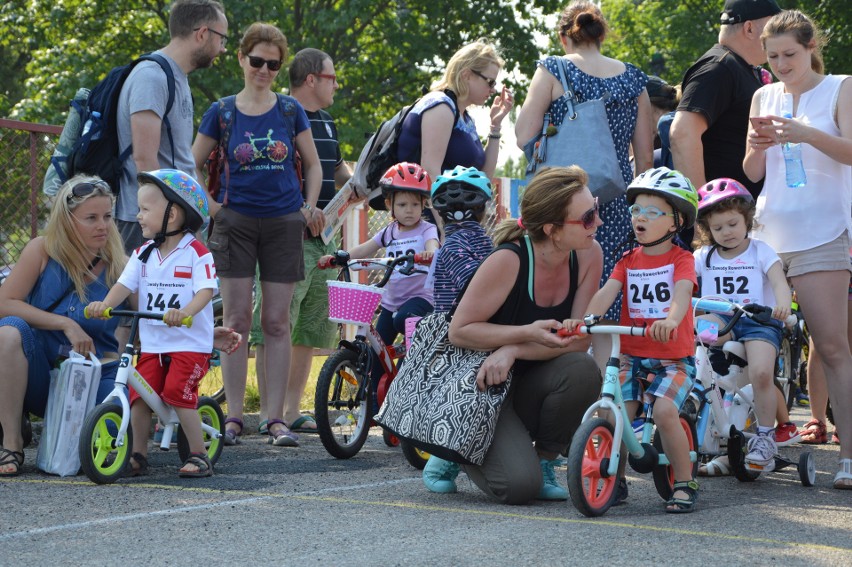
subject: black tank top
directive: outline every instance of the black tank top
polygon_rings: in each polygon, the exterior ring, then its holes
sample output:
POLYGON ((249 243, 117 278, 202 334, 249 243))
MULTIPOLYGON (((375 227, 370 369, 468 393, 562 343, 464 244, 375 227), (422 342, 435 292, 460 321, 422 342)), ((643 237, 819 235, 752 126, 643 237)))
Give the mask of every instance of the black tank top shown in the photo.
POLYGON ((538 320, 553 319, 561 321, 571 317, 573 304, 578 280, 578 263, 575 251, 571 251, 569 261, 570 286, 568 295, 562 303, 555 306, 543 307, 536 304, 534 298, 534 262, 532 244, 529 237, 525 235, 520 241, 522 246, 513 242, 505 243, 497 247, 495 251, 505 249, 511 250, 519 256, 520 264, 515 284, 503 305, 488 322, 507 325, 526 325, 538 320))

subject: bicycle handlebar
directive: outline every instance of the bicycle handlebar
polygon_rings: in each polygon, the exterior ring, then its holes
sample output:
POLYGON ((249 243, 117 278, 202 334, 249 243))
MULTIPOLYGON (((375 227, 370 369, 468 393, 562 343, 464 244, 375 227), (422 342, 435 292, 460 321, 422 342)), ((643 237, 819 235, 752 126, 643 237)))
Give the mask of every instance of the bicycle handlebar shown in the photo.
MULTIPOLYGON (((103 315, 107 319, 114 317, 133 317, 141 319, 163 320, 164 314, 160 314, 128 310, 123 310, 111 308, 106 308, 103 315)), ((191 328, 193 321, 193 316, 189 316, 182 319, 182 326, 189 328, 191 328)), ((84 309, 84 316, 87 320, 91 317, 87 309, 84 309)))
MULTIPOLYGON (((718 335, 722 336, 728 333, 740 318, 744 315, 748 317, 754 321, 764 325, 768 324, 772 318, 773 308, 753 303, 752 304, 742 305, 732 301, 715 298, 711 299, 699 298, 692 298, 692 305, 694 308, 709 312, 728 315, 732 315, 732 319, 723 328, 718 331, 718 335)), ((792 314, 781 322, 791 327, 797 324, 798 318, 796 315, 792 314)))
POLYGON ((423 259, 421 254, 408 254, 397 257, 390 257, 355 259, 353 261, 345 251, 339 251, 334 255, 322 258, 317 263, 318 269, 328 269, 334 267, 342 267, 346 266, 353 271, 385 268, 389 267, 392 262, 395 266, 411 260, 414 264, 427 265, 431 264, 432 258, 423 259))
POLYGON ((649 327, 642 327, 615 325, 603 325, 585 326, 578 326, 574 331, 569 331, 564 328, 558 330, 557 335, 563 337, 591 334, 612 334, 636 336, 644 336, 649 332, 649 327))

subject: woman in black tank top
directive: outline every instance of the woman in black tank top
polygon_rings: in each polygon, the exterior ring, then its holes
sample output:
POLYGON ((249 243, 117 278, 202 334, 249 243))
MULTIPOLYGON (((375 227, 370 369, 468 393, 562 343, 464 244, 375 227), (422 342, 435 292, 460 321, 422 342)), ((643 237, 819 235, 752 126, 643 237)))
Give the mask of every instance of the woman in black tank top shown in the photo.
MULTIPOLYGON (((597 214, 597 204, 586 185, 588 176, 578 167, 544 169, 529 184, 521 202, 521 218, 501 223, 495 234, 496 250, 482 263, 460 301, 450 327, 450 338, 457 346, 493 352, 481 367, 477 381, 480 388, 503 384, 512 369, 511 391, 501 410, 493 443, 482 466, 464 466, 466 474, 485 492, 504 503, 521 504, 535 498, 554 500, 567 499, 569 493, 557 483, 553 468, 559 454, 565 452, 586 408, 599 396, 601 381, 599 369, 588 353, 588 338, 559 338, 554 332, 566 318, 583 317, 588 302, 598 288, 603 262, 601 249, 594 236, 601 222, 597 214)), ((449 492, 459 468, 433 457, 424 471, 424 482, 430 490, 449 492)))

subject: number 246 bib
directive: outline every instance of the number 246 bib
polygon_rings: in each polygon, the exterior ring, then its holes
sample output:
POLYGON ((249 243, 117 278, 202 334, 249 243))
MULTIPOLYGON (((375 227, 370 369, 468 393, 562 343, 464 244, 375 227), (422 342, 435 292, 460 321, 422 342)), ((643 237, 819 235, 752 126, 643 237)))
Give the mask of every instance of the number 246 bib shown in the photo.
POLYGON ((675 267, 672 263, 668 265, 649 269, 627 269, 627 303, 629 316, 633 318, 656 319, 662 319, 666 318, 671 307, 671 301, 673 293, 674 271, 675 267))

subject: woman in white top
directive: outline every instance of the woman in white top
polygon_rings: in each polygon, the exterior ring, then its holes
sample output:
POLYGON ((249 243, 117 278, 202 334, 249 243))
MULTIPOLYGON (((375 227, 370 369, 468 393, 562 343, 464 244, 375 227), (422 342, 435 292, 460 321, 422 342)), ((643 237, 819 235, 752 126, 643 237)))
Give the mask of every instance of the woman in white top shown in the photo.
POLYGON ((757 200, 757 219, 761 227, 755 230, 755 236, 767 242, 778 252, 795 289, 817 350, 823 360, 841 444, 840 470, 834 480, 834 488, 852 489, 852 356, 846 336, 847 312, 839 307, 846 305, 850 272, 849 253, 852 229, 852 83, 843 76, 824 75, 820 51, 821 37, 813 22, 798 10, 780 12, 767 23, 761 36, 771 69, 781 82, 761 87, 753 97, 744 172, 753 182, 765 177, 763 192, 757 200), (806 183, 798 187, 787 187, 782 144, 801 144, 806 183), (793 96, 792 119, 782 118, 782 99, 787 92, 793 96))

